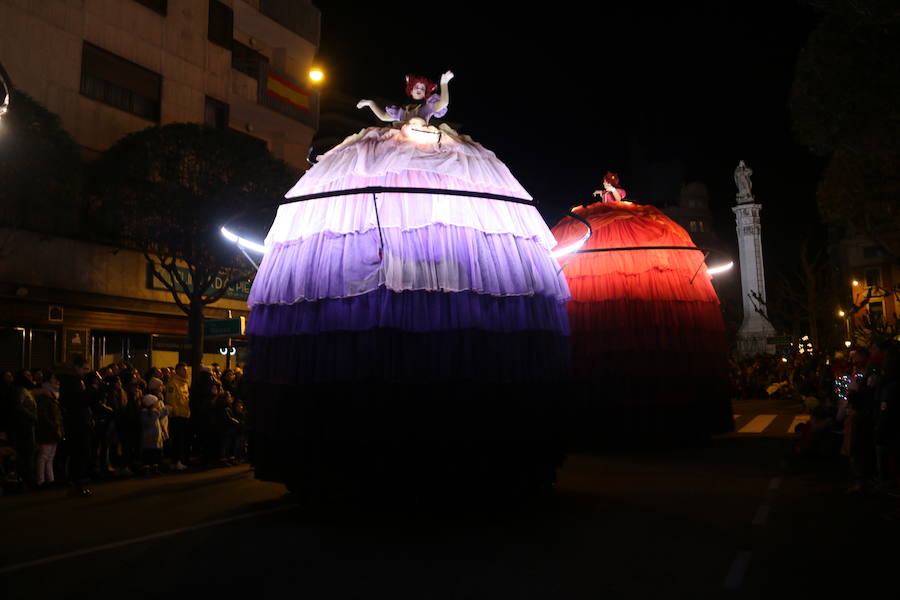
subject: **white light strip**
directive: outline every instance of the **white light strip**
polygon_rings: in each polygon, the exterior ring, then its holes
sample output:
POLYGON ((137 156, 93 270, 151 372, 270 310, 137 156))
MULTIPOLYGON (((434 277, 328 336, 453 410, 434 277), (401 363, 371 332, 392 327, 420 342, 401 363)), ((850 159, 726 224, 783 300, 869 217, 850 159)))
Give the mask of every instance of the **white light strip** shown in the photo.
POLYGON ((568 246, 556 250, 551 253, 551 257, 558 258, 574 252, 581 248, 591 236, 592 232, 589 229, 588 232, 578 241, 568 246))
POLYGON ((726 264, 715 267, 709 268, 707 270, 707 274, 712 275, 724 272, 730 270, 734 265, 733 261, 726 264))
POLYGON ((220 230, 220 231, 225 238, 241 247, 261 254, 265 254, 265 246, 245 239, 232 233, 223 225, 220 230))

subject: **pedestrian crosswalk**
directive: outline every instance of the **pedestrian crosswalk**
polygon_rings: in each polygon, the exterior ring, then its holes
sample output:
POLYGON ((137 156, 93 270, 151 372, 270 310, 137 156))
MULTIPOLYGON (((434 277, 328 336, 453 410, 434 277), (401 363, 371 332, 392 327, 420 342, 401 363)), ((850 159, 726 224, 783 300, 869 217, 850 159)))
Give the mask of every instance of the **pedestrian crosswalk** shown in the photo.
POLYGON ((734 414, 734 430, 736 434, 784 435, 790 435, 794 433, 798 424, 809 422, 809 415, 803 414, 734 414))

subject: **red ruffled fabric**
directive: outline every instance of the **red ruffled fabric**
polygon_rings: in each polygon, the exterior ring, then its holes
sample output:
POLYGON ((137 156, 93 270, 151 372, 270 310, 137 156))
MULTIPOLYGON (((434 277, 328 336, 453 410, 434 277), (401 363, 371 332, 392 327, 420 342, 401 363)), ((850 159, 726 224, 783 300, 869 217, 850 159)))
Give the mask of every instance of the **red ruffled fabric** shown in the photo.
MULTIPOLYGON (((727 414, 724 382, 727 374, 727 345, 719 301, 706 270, 701 250, 625 250, 621 251, 571 254, 561 259, 573 299, 567 306, 572 333, 573 365, 576 377, 596 392, 596 403, 619 407, 616 412, 624 428, 648 432, 648 407, 684 407, 685 414, 695 415, 692 419, 695 430, 710 433, 727 430, 731 420, 719 417, 727 414), (715 419, 695 418, 705 413, 716 413, 715 419), (631 414, 635 422, 628 423, 631 414)), ((622 202, 599 202, 573 211, 591 224, 593 235, 581 249, 599 249, 650 246, 695 246, 685 230, 654 207, 622 202)), ((561 248, 582 238, 586 228, 579 221, 566 217, 552 230, 561 248)))

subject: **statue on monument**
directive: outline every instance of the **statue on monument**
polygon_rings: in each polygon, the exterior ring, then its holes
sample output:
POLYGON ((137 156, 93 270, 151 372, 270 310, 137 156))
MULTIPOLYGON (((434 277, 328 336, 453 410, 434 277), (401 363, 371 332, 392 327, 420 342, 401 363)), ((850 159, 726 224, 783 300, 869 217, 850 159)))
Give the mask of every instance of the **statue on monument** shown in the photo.
POLYGON ((738 190, 737 198, 752 198, 752 183, 750 178, 753 173, 752 169, 746 165, 742 159, 734 171, 734 180, 738 190))

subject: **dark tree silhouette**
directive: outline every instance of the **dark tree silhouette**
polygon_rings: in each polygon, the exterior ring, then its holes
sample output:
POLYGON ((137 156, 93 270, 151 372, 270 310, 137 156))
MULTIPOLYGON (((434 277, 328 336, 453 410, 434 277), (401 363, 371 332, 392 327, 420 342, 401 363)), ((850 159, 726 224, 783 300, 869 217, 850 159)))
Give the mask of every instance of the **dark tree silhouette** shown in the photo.
POLYGON ((204 336, 203 325, 205 307, 221 299, 231 284, 250 275, 244 257, 220 235, 220 226, 233 215, 277 205, 300 173, 272 156, 263 144, 237 132, 181 123, 151 128, 127 136, 111 147, 93 167, 91 190, 93 210, 105 233, 121 245, 142 251, 153 267, 152 274, 171 294, 175 302, 188 316, 192 352, 191 363, 196 374, 202 360, 204 336), (217 278, 221 279, 221 286, 212 286, 217 278))
POLYGON ((73 139, 61 126, 59 117, 22 92, 13 89, 9 110, 0 123, 0 227, 7 227, 6 233, 0 237, 0 258, 11 251, 12 246, 9 242, 16 229, 22 228, 43 233, 76 236, 82 232, 85 205, 82 199, 82 162, 78 146, 73 139))
POLYGON ((829 161, 818 188, 817 199, 821 215, 827 223, 852 226, 855 230, 866 234, 883 248, 895 262, 900 262, 900 240, 889 233, 900 230, 900 171, 896 166, 900 161, 900 10, 895 0, 806 0, 822 17, 798 57, 790 104, 793 125, 798 140, 829 161))

